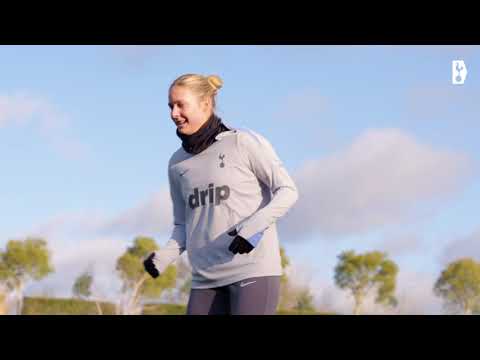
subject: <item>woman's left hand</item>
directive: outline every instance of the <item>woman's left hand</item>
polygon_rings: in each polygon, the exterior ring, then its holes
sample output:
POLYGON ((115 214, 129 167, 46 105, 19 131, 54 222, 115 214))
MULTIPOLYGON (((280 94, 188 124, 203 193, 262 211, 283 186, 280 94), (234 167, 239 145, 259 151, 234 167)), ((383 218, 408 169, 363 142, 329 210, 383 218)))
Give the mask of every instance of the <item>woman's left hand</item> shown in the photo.
POLYGON ((234 254, 240 253, 238 254, 250 253, 254 248, 254 246, 247 241, 247 240, 242 237, 238 235, 236 229, 234 229, 227 234, 235 237, 229 247, 229 250, 234 254))

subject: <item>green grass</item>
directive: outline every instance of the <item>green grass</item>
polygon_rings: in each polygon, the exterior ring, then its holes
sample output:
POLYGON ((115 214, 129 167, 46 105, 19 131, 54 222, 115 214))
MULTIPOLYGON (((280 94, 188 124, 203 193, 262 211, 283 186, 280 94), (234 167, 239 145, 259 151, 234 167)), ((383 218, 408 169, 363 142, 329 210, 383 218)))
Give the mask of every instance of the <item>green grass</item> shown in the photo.
POLYGON ((306 311, 288 310, 278 310, 277 313, 277 315, 335 315, 335 313, 328 312, 310 311, 306 311))
POLYGON ((147 303, 144 307, 143 311, 143 315, 184 315, 186 312, 186 306, 182 305, 174 304, 153 304, 149 305, 147 303))
MULTIPOLYGON (((91 301, 76 299, 47 298, 33 297, 26 297, 24 300, 24 304, 22 312, 23 315, 98 315, 97 308, 95 302, 91 301)), ((186 310, 186 307, 182 305, 170 304, 145 304, 143 315, 176 315, 185 314, 186 310)), ((100 305, 104 315, 115 315, 115 304, 105 302, 101 302, 100 305)))
MULTIPOLYGON (((76 299, 48 298, 34 297, 25 297, 22 315, 98 315, 97 309, 95 302, 91 301, 76 299)), ((143 315, 185 315, 187 306, 175 304, 145 304, 143 311, 143 315)), ((333 315, 333 313, 321 312, 302 312, 291 310, 278 310, 277 315, 333 315)), ((105 302, 99 303, 104 315, 115 315, 115 304, 105 302)))
MULTIPOLYGON (((22 315, 98 315, 97 308, 94 302, 77 299, 44 298, 38 298, 26 297, 24 300, 24 305, 22 311, 22 315)), ((107 315, 115 314, 115 305, 110 303, 102 302, 100 305, 103 313, 107 315)))

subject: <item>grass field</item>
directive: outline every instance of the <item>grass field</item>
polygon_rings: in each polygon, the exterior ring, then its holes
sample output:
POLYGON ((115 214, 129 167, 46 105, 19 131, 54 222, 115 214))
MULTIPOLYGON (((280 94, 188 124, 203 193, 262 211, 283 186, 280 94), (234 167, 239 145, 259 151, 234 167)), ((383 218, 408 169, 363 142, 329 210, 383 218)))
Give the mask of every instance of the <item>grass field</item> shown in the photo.
MULTIPOLYGON (((98 315, 97 307, 95 303, 96 302, 76 299, 46 298, 35 297, 25 297, 22 315, 98 315)), ((184 315, 186 311, 186 306, 175 304, 145 304, 143 311, 143 315, 184 315)), ((301 312, 290 310, 281 310, 276 313, 279 315, 329 315, 332 313, 318 312, 301 312)), ((101 309, 104 315, 115 315, 115 305, 107 302, 100 303, 101 309)))

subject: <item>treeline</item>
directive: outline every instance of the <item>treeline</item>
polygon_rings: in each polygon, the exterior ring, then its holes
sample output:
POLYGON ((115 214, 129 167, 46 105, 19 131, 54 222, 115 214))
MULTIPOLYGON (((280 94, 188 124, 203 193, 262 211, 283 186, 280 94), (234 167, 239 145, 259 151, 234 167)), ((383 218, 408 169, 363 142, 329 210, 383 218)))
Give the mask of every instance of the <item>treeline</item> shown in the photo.
MULTIPOLYGON (((159 248, 153 238, 140 236, 134 239, 132 244, 116 261, 115 271, 122 284, 116 302, 106 301, 99 295, 102 291, 95 282, 94 268, 89 265, 74 281, 71 288, 73 299, 42 299, 28 298, 28 303, 24 305, 24 292, 29 283, 43 279, 55 271, 51 263, 51 252, 48 248, 46 239, 37 238, 27 238, 23 240, 9 240, 4 250, 0 250, 0 314, 19 314, 42 313, 39 307, 43 307, 44 314, 53 311, 59 313, 90 314, 94 305, 96 315, 109 314, 124 315, 147 314, 184 313, 191 283, 190 266, 181 256, 176 263, 169 266, 163 274, 154 280, 143 270, 143 261, 147 255, 159 248), (155 303, 165 298, 170 305, 155 303)), ((383 252, 375 251, 358 254, 351 250, 340 253, 334 272, 334 283, 353 299, 352 314, 360 314, 367 298, 373 298, 376 305, 394 309, 399 303, 395 294, 399 269, 398 265, 383 252)), ((463 258, 452 262, 440 273, 432 289, 433 293, 444 301, 445 312, 456 314, 473 314, 480 313, 480 264, 470 258, 463 258)), ((315 306, 314 298, 309 287, 297 284, 287 275, 291 265, 283 247, 281 249, 282 267, 284 271, 281 281, 281 294, 278 309, 278 314, 321 314, 315 306)))

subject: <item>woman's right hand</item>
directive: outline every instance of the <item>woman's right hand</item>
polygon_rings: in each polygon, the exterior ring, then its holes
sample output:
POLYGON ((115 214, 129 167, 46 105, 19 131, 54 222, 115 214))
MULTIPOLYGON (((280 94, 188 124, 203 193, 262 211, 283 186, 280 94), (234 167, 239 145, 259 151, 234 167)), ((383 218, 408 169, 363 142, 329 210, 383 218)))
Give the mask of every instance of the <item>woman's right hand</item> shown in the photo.
POLYGON ((149 273, 152 278, 156 278, 160 275, 159 272, 155 266, 153 259, 155 255, 154 251, 153 253, 149 255, 149 256, 143 263, 145 270, 149 273))

